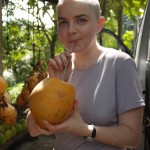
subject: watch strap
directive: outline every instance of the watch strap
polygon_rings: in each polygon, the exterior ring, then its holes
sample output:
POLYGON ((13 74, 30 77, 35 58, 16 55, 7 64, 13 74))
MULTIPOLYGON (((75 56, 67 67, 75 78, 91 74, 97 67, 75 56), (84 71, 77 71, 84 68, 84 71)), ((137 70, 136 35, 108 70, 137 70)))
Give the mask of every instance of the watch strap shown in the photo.
POLYGON ((94 125, 93 124, 93 129, 91 137, 94 138, 96 137, 96 129, 94 125))
POLYGON ((92 131, 91 135, 83 137, 87 140, 90 141, 92 141, 96 136, 96 129, 94 125, 89 125, 92 126, 92 131))

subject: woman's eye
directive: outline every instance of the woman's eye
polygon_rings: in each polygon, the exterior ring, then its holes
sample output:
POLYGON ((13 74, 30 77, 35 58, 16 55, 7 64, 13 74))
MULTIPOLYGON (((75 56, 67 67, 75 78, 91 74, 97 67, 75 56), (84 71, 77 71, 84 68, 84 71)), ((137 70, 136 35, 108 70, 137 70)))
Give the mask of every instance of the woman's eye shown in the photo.
POLYGON ((80 24, 84 24, 88 21, 85 19, 79 19, 76 21, 80 24))
POLYGON ((57 24, 60 26, 65 26, 67 23, 67 21, 62 21, 57 24))

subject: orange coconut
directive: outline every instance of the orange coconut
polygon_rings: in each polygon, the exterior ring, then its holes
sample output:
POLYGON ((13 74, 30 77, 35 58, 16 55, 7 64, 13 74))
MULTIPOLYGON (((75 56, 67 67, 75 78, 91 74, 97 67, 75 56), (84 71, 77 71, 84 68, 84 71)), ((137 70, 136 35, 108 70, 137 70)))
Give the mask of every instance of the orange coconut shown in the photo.
POLYGON ((1 76, 0 77, 0 95, 4 94, 4 93, 7 89, 8 85, 7 81, 1 76))
POLYGON ((15 107, 11 104, 8 103, 4 101, 4 103, 3 101, 0 105, 0 120, 6 124, 8 125, 12 125, 16 122, 17 118, 17 111, 15 107))
POLYGON ((29 100, 29 107, 34 118, 41 128, 45 128, 44 123, 43 125, 43 120, 47 120, 50 124, 58 124, 64 121, 69 118, 72 112, 73 107, 75 99, 75 87, 59 79, 53 78, 46 78, 36 85, 31 94, 29 100))

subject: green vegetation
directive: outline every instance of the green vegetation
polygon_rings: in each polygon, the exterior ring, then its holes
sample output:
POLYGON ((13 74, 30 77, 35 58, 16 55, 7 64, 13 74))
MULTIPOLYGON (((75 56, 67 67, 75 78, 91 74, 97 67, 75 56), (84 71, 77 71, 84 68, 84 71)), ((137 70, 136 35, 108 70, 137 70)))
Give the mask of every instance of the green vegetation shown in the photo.
POLYGON ((15 137, 19 134, 27 129, 27 120, 23 118, 21 119, 13 125, 10 126, 5 124, 6 123, 0 122, 0 146, 1 146, 6 143, 10 140, 15 137))
POLYGON ((10 96, 12 104, 13 103, 17 102, 16 101, 17 96, 21 93, 22 88, 24 84, 25 83, 18 83, 14 84, 13 86, 13 83, 10 87, 10 84, 8 89, 10 96))

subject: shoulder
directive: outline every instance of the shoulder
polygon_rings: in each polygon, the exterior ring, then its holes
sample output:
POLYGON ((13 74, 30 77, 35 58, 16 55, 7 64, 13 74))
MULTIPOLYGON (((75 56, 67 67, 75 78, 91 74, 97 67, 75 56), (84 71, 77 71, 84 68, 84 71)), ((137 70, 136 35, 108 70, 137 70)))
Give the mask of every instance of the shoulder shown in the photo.
POLYGON ((119 68, 127 66, 127 67, 130 66, 134 67, 135 68, 136 66, 134 61, 127 53, 111 48, 105 48, 103 49, 105 54, 103 60, 104 58, 105 63, 110 66, 114 68, 116 68, 117 71, 119 68))
POLYGON ((115 62, 116 63, 120 63, 120 64, 124 62, 129 61, 134 63, 134 60, 126 53, 122 51, 111 48, 106 48, 104 49, 105 55, 105 59, 108 59, 115 62))
POLYGON ((126 53, 122 51, 111 48, 105 48, 104 50, 106 53, 106 57, 114 59, 118 59, 122 60, 131 59, 131 57, 126 53))

